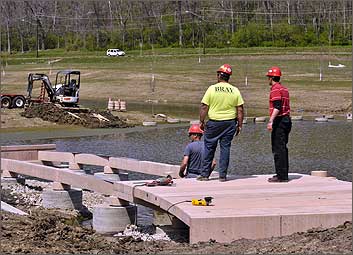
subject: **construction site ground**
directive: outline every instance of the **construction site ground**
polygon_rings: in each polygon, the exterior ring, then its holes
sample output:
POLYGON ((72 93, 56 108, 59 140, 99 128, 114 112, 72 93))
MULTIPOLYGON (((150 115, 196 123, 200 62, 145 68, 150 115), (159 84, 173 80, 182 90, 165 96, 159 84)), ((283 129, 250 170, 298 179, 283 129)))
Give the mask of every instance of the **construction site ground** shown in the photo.
POLYGON ((2 212, 1 217, 1 253, 64 254, 76 254, 80 253, 99 254, 199 254, 297 254, 352 254, 352 223, 348 222, 335 228, 325 229, 313 229, 306 232, 296 233, 288 236, 256 240, 241 239, 228 244, 217 243, 212 240, 208 242, 189 245, 187 242, 163 241, 143 241, 139 238, 106 236, 95 233, 92 229, 81 226, 80 221, 83 217, 71 211, 65 211, 47 210, 29 205, 20 193, 15 193, 8 189, 2 189, 2 200, 27 212, 29 216, 23 216, 2 212))
MULTIPOLYGON (((43 108, 41 109, 35 109, 27 112, 28 116, 32 117, 25 117, 25 109, 1 109, 1 129, 22 129, 26 130, 54 128, 66 128, 66 126, 87 127, 99 127, 99 120, 90 118, 92 122, 85 123, 89 126, 80 125, 80 122, 71 117, 66 114, 61 113, 55 116, 50 116, 48 112, 42 113, 43 108), (68 116, 60 119, 59 118, 63 115, 68 116)), ((140 112, 132 111, 127 112, 114 112, 109 116, 113 116, 118 119, 116 124, 112 126, 107 125, 104 127, 124 127, 137 125, 141 125, 144 120, 151 119, 150 114, 140 112)))

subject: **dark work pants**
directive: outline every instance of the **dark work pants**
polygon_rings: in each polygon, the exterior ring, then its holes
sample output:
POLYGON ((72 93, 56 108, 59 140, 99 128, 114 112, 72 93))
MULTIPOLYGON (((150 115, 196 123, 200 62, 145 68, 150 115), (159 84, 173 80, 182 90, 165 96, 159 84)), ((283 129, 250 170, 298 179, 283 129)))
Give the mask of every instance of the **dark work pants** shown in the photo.
POLYGON ((279 179, 286 180, 288 179, 289 163, 288 154, 288 150, 287 146, 289 134, 291 130, 292 124, 291 120, 289 116, 279 116, 273 121, 271 137, 272 148, 272 152, 274 157, 275 168, 276 174, 279 179))
POLYGON ((233 120, 215 121, 209 120, 206 124, 204 136, 204 146, 205 152, 203 166, 201 176, 208 177, 211 173, 211 167, 214 156, 219 141, 220 147, 219 172, 219 177, 224 178, 226 177, 229 163, 230 151, 231 143, 235 133, 236 129, 237 122, 234 118, 233 120))

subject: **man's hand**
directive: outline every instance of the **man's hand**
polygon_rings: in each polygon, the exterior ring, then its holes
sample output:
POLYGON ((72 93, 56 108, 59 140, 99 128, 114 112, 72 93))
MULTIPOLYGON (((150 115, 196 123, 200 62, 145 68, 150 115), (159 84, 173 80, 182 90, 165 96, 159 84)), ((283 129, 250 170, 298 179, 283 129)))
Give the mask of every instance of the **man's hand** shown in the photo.
POLYGON ((208 105, 207 105, 203 103, 201 103, 200 110, 199 121, 200 119, 200 129, 204 131, 205 129, 205 119, 208 113, 208 109, 209 109, 208 105))
POLYGON ((272 125, 273 123, 272 122, 268 122, 267 127, 267 128, 271 133, 272 129, 272 125))
POLYGON ((278 115, 280 111, 279 109, 275 108, 274 108, 271 116, 270 117, 269 121, 267 125, 267 128, 271 133, 273 129, 273 122, 278 115))
POLYGON ((183 178, 187 175, 184 174, 184 171, 180 171, 179 174, 180 177, 183 178))
POLYGON ((189 157, 188 156, 184 156, 182 162, 180 166, 179 175, 182 179, 183 178, 186 176, 185 172, 187 171, 185 171, 187 167, 189 157))
POLYGON ((236 137, 239 133, 240 135, 240 133, 242 129, 242 127, 238 126, 237 126, 235 135, 236 137))
POLYGON ((204 121, 200 121, 200 128, 203 132, 205 129, 205 125, 204 121))

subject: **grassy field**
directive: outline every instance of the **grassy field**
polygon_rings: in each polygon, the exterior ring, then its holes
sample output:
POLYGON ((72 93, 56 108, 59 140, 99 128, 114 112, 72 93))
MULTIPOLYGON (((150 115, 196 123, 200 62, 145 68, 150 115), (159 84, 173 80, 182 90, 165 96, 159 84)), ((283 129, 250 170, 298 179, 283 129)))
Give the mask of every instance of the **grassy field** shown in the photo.
MULTIPOLYGON (((203 55, 201 49, 160 49, 126 52, 126 57, 107 57, 104 52, 66 52, 62 50, 39 51, 40 58, 35 58, 35 53, 20 53, 2 56, 3 61, 1 87, 2 92, 26 93, 27 76, 29 72, 47 73, 54 83, 56 71, 66 69, 77 69, 81 71, 81 89, 80 94, 82 100, 106 100, 110 97, 117 98, 130 102, 138 102, 142 103, 150 99, 157 100, 161 104, 184 106, 193 106, 198 105, 207 87, 216 82, 216 69, 225 62, 233 65, 233 75, 230 82, 239 88, 243 95, 248 116, 253 115, 267 115, 267 109, 269 88, 265 74, 270 66, 277 65, 282 68, 282 83, 288 87, 291 93, 292 107, 294 112, 303 110, 307 113, 346 112, 351 106, 352 84, 352 52, 351 47, 333 47, 331 48, 271 48, 223 49, 206 49, 207 54, 203 55), (343 64, 346 68, 328 68, 329 61, 332 65, 343 64), (319 81, 321 67, 323 80, 319 81), (48 64, 54 60, 61 60, 54 63, 48 64)), ((191 107, 184 109, 196 109, 191 107)))

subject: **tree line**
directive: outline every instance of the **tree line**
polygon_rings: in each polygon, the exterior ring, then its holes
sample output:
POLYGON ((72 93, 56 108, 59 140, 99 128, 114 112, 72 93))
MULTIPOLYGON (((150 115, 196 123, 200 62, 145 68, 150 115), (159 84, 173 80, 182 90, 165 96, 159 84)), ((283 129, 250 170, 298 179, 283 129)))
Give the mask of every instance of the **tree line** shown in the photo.
POLYGON ((51 0, 1 0, 0 5, 0 51, 7 52, 18 51, 22 52, 38 48, 42 50, 46 49, 63 48, 67 50, 99 50, 108 48, 137 49, 149 49, 153 47, 256 47, 275 46, 279 47, 296 46, 352 45, 352 0, 344 0, 309 1, 303 0, 271 0, 267 1, 245 0, 172 0, 93 0, 85 1, 73 0, 69 1, 51 0))

